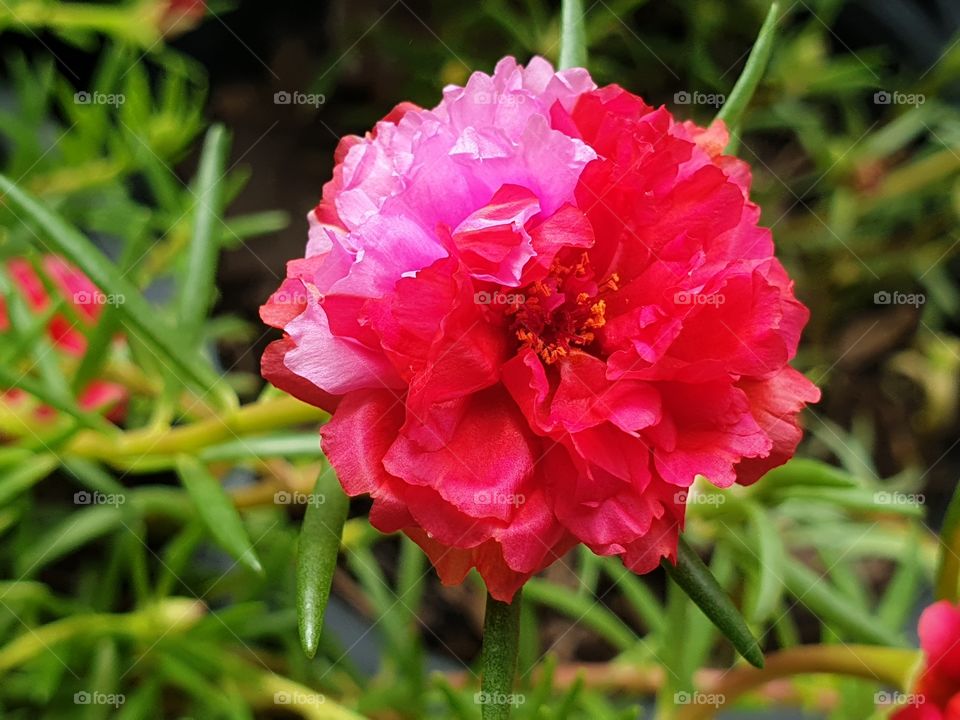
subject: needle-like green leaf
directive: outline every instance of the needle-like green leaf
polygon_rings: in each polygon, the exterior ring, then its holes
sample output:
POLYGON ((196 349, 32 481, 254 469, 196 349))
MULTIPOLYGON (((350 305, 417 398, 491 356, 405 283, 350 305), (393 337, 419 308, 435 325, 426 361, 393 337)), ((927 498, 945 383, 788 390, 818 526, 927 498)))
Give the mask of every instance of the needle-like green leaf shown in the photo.
POLYGON ((306 511, 299 540, 297 567, 297 601, 299 630, 302 646, 307 656, 313 658, 317 651, 340 546, 342 532, 349 505, 348 499, 340 487, 335 475, 330 469, 319 476, 306 511))
POLYGON ((257 557, 238 511, 221 484, 207 469, 202 462, 193 457, 184 455, 177 458, 177 467, 181 482, 194 503, 199 516, 218 543, 236 559, 258 573, 262 572, 262 567, 257 557))
POLYGON ((66 518, 42 535, 17 558, 16 574, 33 576, 46 566, 109 533, 122 528, 124 523, 124 509, 117 505, 90 505, 69 514, 66 518))
POLYGON ((755 536, 757 551, 756 566, 757 572, 755 584, 747 605, 747 614, 753 622, 761 622, 772 616, 781 602, 783 587, 779 574, 785 555, 784 546, 775 526, 763 508, 753 502, 746 502, 745 507, 755 536))
POLYGON ((923 564, 919 559, 921 530, 915 525, 909 532, 904 542, 903 552, 897 569, 884 591, 883 597, 877 607, 877 615, 884 627, 901 627, 907 622, 920 590, 923 586, 923 564))
POLYGON ((236 397, 207 362, 203 361, 197 353, 185 349, 179 341, 178 335, 158 319, 156 309, 151 307, 142 297, 135 286, 118 272, 116 266, 86 237, 57 213, 49 209, 7 177, 0 175, 0 191, 4 203, 13 210, 36 223, 48 240, 52 250, 61 254, 80 268, 102 292, 124 297, 122 303, 116 305, 125 329, 138 335, 148 347, 181 377, 200 391, 212 393, 223 406, 232 407, 236 405, 236 397))
POLYGON ((886 629, 879 621, 866 615, 854 608, 847 598, 838 593, 826 578, 822 577, 794 559, 789 557, 783 566, 783 578, 787 591, 826 623, 835 629, 844 633, 849 640, 880 645, 901 646, 903 641, 896 632, 886 629))
MULTIPOLYGON (((111 345, 120 328, 120 316, 114 304, 108 303, 102 309, 93 328, 87 334, 87 346, 80 364, 76 369, 72 382, 72 387, 75 393, 81 392, 89 382, 100 375, 102 369, 109 359, 111 345)), ((120 255, 117 270, 123 276, 129 275, 137 261, 145 252, 144 242, 148 237, 143 233, 134 234, 126 243, 120 255)))
POLYGON ((794 457, 789 462, 770 471, 763 478, 764 482, 750 487, 752 497, 764 496, 783 489, 798 486, 848 488, 860 487, 863 483, 859 479, 843 470, 818 460, 794 457))
POLYGON ((743 71, 722 108, 715 118, 722 120, 733 130, 739 127, 742 117, 765 71, 773 49, 780 4, 774 1, 771 5, 743 71))
POLYGON ((214 125, 208 132, 204 142, 195 185, 193 189, 195 208, 192 239, 188 251, 183 275, 180 281, 177 305, 179 324, 178 330, 186 346, 192 348, 198 341, 201 329, 213 299, 219 244, 216 227, 223 202, 223 177, 228 148, 228 136, 223 125, 214 125))
POLYGON ((651 633, 659 633, 665 625, 664 609, 654 593, 642 579, 626 568, 618 559, 611 557, 602 557, 601 561, 607 574, 616 584, 619 590, 631 605, 639 618, 643 621, 651 633))
POLYGON ((746 622, 734 605, 732 601, 694 550, 681 538, 678 545, 678 556, 676 566, 665 560, 663 566, 671 578, 731 642, 735 648, 748 662, 759 668, 763 668, 763 655, 758 642, 749 629, 746 622))
POLYGON ((936 577, 935 592, 937 599, 945 599, 956 603, 958 596, 958 585, 960 585, 960 485, 958 485, 948 507, 939 538, 940 543, 939 556, 936 577))
POLYGON ((52 456, 39 456, 16 466, 0 471, 0 506, 4 505, 49 475, 58 464, 56 458, 52 456))
POLYGON ((635 646, 637 642, 636 634, 617 616, 603 605, 597 603, 591 598, 585 597, 572 592, 565 592, 555 584, 541 578, 531 578, 524 587, 525 597, 531 602, 551 608, 576 620, 579 624, 592 629, 620 650, 626 650, 635 646))
POLYGON ((206 447, 198 455, 204 462, 241 462, 253 459, 263 459, 273 457, 281 457, 289 460, 295 458, 318 458, 322 457, 318 435, 315 430, 311 432, 278 434, 265 436, 236 439, 224 443, 206 447))

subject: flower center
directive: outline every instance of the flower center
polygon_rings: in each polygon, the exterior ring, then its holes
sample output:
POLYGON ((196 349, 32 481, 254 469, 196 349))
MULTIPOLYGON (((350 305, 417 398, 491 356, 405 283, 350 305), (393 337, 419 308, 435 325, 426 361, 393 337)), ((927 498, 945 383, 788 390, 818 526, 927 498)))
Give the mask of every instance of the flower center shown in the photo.
POLYGON ((549 366, 570 353, 572 349, 584 349, 594 343, 597 331, 606 324, 606 301, 601 297, 605 292, 616 290, 619 277, 615 274, 598 285, 587 254, 583 253, 576 265, 565 265, 558 260, 554 262, 547 277, 531 284, 523 291, 524 301, 509 310, 515 317, 511 327, 522 347, 529 347, 549 366))

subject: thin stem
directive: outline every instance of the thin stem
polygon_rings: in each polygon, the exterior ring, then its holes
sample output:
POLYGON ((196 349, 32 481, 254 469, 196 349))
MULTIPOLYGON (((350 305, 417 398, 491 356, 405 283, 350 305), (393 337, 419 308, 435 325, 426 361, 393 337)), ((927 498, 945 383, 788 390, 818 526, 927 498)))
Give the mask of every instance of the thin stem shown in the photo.
POLYGON ((561 33, 559 65, 560 70, 576 67, 586 67, 587 59, 587 42, 585 28, 585 16, 582 0, 563 0, 561 12, 561 33))
POLYGON ((519 627, 522 590, 518 590, 511 603, 498 601, 488 594, 485 614, 481 663, 481 693, 476 697, 481 706, 482 720, 506 720, 510 715, 511 707, 516 699, 513 694, 513 685, 516 672, 519 637, 519 627))
POLYGON ((69 617, 29 630, 0 648, 0 676, 46 652, 53 652, 52 648, 81 635, 105 635, 110 634, 127 635, 145 641, 151 642, 171 632, 183 631, 195 625, 205 613, 202 602, 184 598, 170 598, 152 606, 128 614, 88 614, 69 617))
POLYGON ((116 437, 109 437, 90 431, 78 433, 68 446, 67 452, 78 457, 114 462, 130 457, 195 453, 208 446, 238 437, 282 429, 306 423, 316 423, 327 417, 325 412, 289 397, 246 405, 223 416, 197 422, 171 429, 165 428, 129 431, 116 437))
POLYGON ((252 684, 244 686, 241 691, 257 705, 272 710, 280 703, 288 706, 303 718, 310 720, 364 720, 363 716, 359 715, 309 687, 271 672, 262 672, 252 684))
POLYGON ((725 675, 721 681, 709 689, 711 703, 696 703, 685 705, 677 716, 679 720, 708 720, 714 717, 721 708, 732 703, 747 693, 777 679, 803 674, 829 674, 860 678, 881 682, 905 692, 913 667, 920 656, 915 650, 859 645, 810 645, 796 647, 767 656, 763 669, 741 667, 725 675))

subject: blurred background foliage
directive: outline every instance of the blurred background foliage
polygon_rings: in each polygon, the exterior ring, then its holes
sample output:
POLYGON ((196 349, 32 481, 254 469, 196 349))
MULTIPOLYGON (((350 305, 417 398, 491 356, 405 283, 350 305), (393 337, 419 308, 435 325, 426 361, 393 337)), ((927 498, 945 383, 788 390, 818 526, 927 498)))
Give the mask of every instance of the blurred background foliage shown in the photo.
MULTIPOLYGON (((11 320, 0 335, 0 383, 33 396, 27 406, 0 399, 0 713, 5 718, 239 718, 268 717, 479 718, 473 695, 484 595, 477 584, 441 589, 415 545, 371 531, 363 502, 353 502, 320 653, 308 661, 298 646, 293 597, 297 534, 304 504, 323 465, 313 428, 322 416, 262 388, 256 365, 267 341, 255 313, 305 242, 304 213, 315 204, 340 135, 363 132, 401 99, 433 106, 444 83, 463 83, 474 68, 489 71, 500 56, 558 55, 559 9, 544 0, 486 0, 477 4, 355 0, 314 3, 211 3, 209 16, 171 24, 167 2, 146 0, 110 5, 10 0, 0 3, 3 79, 0 85, 0 171, 40 205, 0 198, 0 259, 28 257, 53 300, 40 316, 31 318, 5 265, 0 287, 11 320), (97 323, 80 327, 88 340, 82 358, 53 352, 44 332, 56 313, 77 313, 42 270, 41 255, 68 248, 73 227, 103 254, 101 291, 143 299, 105 308, 97 323), (120 384, 130 396, 118 428, 78 406, 75 392, 93 376, 120 384), (317 107, 275 104, 275 92, 322 94, 317 107)), ((690 500, 688 532, 770 650, 804 642, 908 644, 919 605, 930 596, 938 551, 936 534, 960 473, 957 403, 960 374, 960 108, 960 6, 949 0, 786 0, 773 60, 735 141, 754 172, 754 196, 812 315, 797 365, 824 388, 824 401, 806 416, 809 436, 798 458, 755 487, 718 494, 701 487, 690 500), (922 304, 884 303, 896 293, 922 295, 922 304)), ((520 718, 633 718, 659 695, 659 718, 674 717, 676 693, 707 687, 735 658, 703 616, 657 574, 637 579, 615 562, 576 551, 528 585, 522 630, 520 718)), ((683 117, 707 123, 718 108, 682 98, 730 93, 768 6, 761 0, 599 0, 586 6, 591 70, 599 83, 616 82, 683 117)), ((802 678, 780 688, 780 702, 824 717, 859 720, 874 712, 876 683, 802 678)), ((772 698, 754 694, 743 708, 766 707, 772 698)))

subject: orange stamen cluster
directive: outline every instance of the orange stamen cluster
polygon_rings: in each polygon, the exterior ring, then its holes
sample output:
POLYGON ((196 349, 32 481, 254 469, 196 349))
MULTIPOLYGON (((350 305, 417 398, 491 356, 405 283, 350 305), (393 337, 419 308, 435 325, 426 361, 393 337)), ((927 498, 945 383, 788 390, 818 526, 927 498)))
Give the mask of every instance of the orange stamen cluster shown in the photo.
POLYGON ((536 281, 525 289, 525 303, 510 310, 515 317, 514 326, 516 336, 522 346, 529 347, 548 365, 552 365, 576 348, 584 349, 596 341, 596 332, 606 324, 607 303, 599 295, 617 290, 620 278, 616 273, 598 285, 595 294, 576 289, 588 284, 593 273, 588 255, 584 253, 576 265, 563 265, 555 261, 546 279, 536 281), (564 294, 564 301, 559 304, 546 302, 556 294, 564 294))

